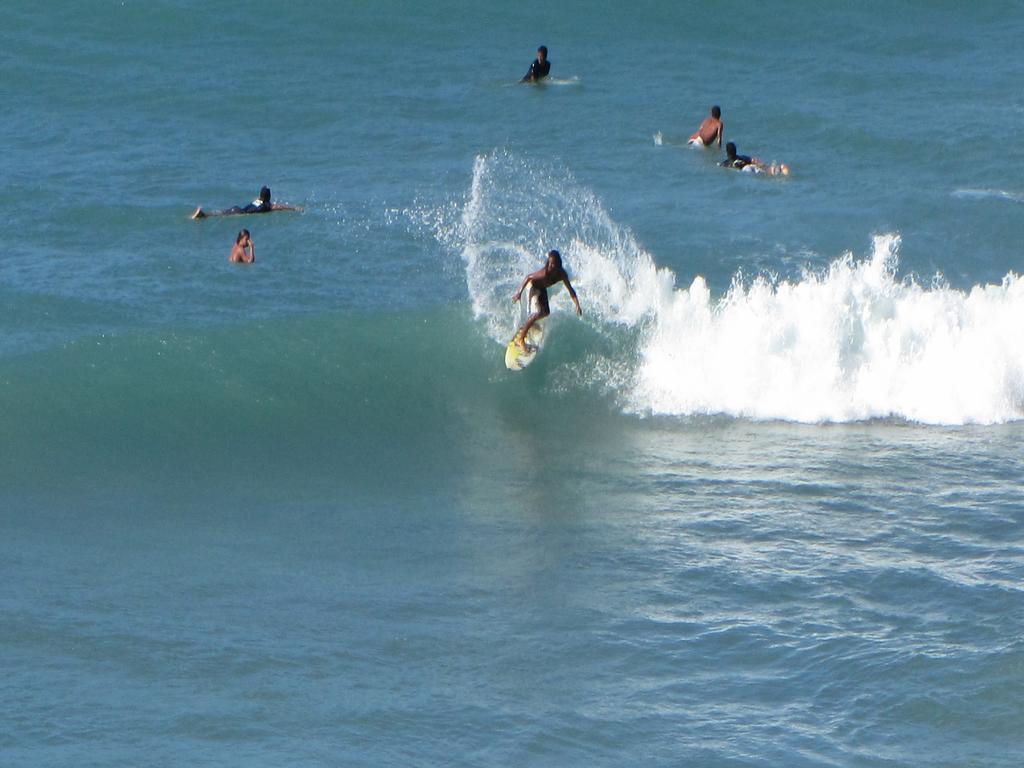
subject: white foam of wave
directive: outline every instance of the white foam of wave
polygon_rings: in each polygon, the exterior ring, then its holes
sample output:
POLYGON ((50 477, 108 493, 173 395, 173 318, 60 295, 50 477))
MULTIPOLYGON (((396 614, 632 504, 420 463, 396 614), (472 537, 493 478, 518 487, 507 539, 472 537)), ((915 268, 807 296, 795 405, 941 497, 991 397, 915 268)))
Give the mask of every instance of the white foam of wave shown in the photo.
POLYGON ((572 76, 564 78, 559 78, 551 76, 541 81, 540 85, 569 86, 573 86, 581 84, 582 80, 579 76, 572 76))
POLYGON ((951 194, 954 197, 965 199, 983 199, 990 198, 1001 199, 1019 203, 1024 203, 1024 193, 988 188, 961 188, 954 190, 951 194))
MULTIPOLYGON (((613 380, 624 408, 637 414, 726 414, 744 418, 821 422, 838 422, 893 417, 934 424, 997 423, 1024 418, 1024 282, 1011 273, 998 285, 977 286, 966 292, 947 287, 938 277, 929 287, 897 275, 899 236, 879 235, 866 259, 843 254, 822 273, 806 273, 791 281, 762 276, 746 283, 738 275, 724 295, 715 299, 702 276, 695 277, 687 288, 678 288, 672 271, 658 267, 629 232, 612 221, 597 198, 567 173, 522 160, 506 152, 497 152, 476 158, 471 188, 456 224, 434 227, 439 236, 461 255, 474 312, 496 342, 505 343, 519 316, 509 297, 527 271, 538 268, 549 248, 560 248, 584 307, 586 321, 604 334, 626 329, 634 345, 631 355, 590 365, 595 374, 613 380)), ((553 313, 572 311, 565 295, 552 298, 553 313)))
POLYGON ((840 422, 892 417, 933 424, 995 423, 1024 418, 1024 280, 1009 274, 1000 285, 977 286, 965 293, 938 283, 928 288, 896 276, 898 236, 876 236, 870 257, 860 262, 848 254, 832 263, 824 274, 806 274, 796 282, 756 279, 749 286, 736 281, 724 297, 715 302, 701 277, 664 305, 644 342, 631 404, 638 411, 666 414, 721 413, 751 418, 820 422, 840 422))

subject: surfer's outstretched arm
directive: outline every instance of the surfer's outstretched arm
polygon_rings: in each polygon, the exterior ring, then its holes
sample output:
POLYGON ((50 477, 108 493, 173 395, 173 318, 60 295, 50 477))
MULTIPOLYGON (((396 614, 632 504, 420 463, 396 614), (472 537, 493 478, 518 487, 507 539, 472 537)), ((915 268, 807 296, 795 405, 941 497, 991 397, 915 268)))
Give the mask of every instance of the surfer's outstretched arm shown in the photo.
POLYGON ((528 284, 535 280, 541 280, 545 275, 545 270, 542 269, 535 272, 528 274, 524 279, 518 290, 514 294, 512 298, 512 302, 517 302, 521 299, 521 294, 528 284))
POLYGON ((271 210, 276 211, 303 211, 302 207, 298 206, 288 205, 290 204, 273 203, 271 210))
POLYGON ((563 282, 575 306, 576 312, 578 316, 582 316, 582 311, 577 295, 572 286, 567 275, 563 277, 563 282))
POLYGON ((524 279, 517 291, 513 294, 512 299, 513 303, 520 301, 522 293, 529 281, 529 276, 524 279))

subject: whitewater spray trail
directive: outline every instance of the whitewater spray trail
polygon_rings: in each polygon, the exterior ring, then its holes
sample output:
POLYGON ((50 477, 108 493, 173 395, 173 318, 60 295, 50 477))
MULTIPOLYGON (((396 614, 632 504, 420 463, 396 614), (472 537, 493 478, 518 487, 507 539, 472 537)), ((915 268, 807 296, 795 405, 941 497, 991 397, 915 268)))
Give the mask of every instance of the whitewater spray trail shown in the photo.
MULTIPOLYGON (((937 276, 928 287, 897 275, 899 236, 877 235, 866 259, 844 253, 821 272, 806 272, 793 281, 762 276, 746 282, 738 274, 724 294, 715 298, 701 275, 681 289, 672 270, 660 268, 629 232, 611 220, 598 198, 567 174, 501 151, 476 158, 471 188, 454 221, 434 227, 440 239, 461 255, 475 316, 496 342, 504 343, 518 316, 509 295, 549 248, 559 247, 584 303, 586 321, 600 333, 628 339, 627 353, 619 359, 591 359, 593 375, 608 378, 624 411, 645 415, 721 414, 752 419, 831 423, 892 417, 931 424, 1000 423, 1024 418, 1024 280, 1011 273, 998 285, 976 285, 967 292, 950 288, 937 276)), ((556 296, 551 303, 554 314, 569 310, 568 298, 556 296)))

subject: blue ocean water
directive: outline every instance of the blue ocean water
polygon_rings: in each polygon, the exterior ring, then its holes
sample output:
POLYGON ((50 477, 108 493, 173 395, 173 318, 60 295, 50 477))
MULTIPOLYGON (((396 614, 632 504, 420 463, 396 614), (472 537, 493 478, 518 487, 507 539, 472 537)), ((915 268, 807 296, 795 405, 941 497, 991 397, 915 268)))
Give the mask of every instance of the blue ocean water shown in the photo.
POLYGON ((367 765, 1019 766, 1024 760, 1024 452, 1024 283, 1021 279, 1020 87, 1024 4, 729 2, 703 7, 671 3, 486 6, 407 2, 240 5, 124 2, 6 4, 0 26, 0 204, 0 765, 367 765), (506 372, 501 355, 519 315, 509 296, 550 247, 561 249, 585 311, 577 320, 564 293, 553 295, 545 349, 526 372, 506 372), (740 151, 791 166, 787 179, 720 170, 718 152, 684 146, 713 103, 740 151), (303 212, 190 221, 192 210, 249 203, 263 184, 303 212), (550 48, 552 82, 517 85, 541 42, 550 48), (232 266, 226 258, 242 225, 254 233, 256 265, 232 266))

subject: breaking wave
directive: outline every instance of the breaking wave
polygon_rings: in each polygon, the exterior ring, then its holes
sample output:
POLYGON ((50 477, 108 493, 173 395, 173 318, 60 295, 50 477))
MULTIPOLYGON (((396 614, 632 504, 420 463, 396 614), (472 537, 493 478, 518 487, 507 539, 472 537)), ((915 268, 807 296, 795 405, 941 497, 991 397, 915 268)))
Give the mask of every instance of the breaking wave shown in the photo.
MULTIPOLYGON (((438 239, 460 255, 475 319, 494 342, 505 343, 519 316, 508 298, 524 274, 537 266, 547 249, 558 246, 582 298, 591 337, 582 338, 578 356, 546 371, 546 375, 613 391, 621 409, 634 414, 683 416, 719 414, 761 420, 840 422, 893 418, 932 424, 998 423, 1022 419, 1024 411, 1024 282, 1012 272, 998 285, 977 285, 966 291, 950 288, 938 275, 928 285, 898 273, 899 235, 877 235, 867 255, 840 254, 823 270, 785 279, 764 275, 748 280, 737 274, 724 294, 714 295, 703 276, 695 275, 681 288, 676 274, 658 264, 629 231, 611 219, 598 198, 568 174, 500 151, 476 158, 467 199, 433 223, 438 239), (568 368, 589 370, 588 376, 568 375, 568 368)), ((553 324, 571 309, 566 296, 552 298, 553 324)))

